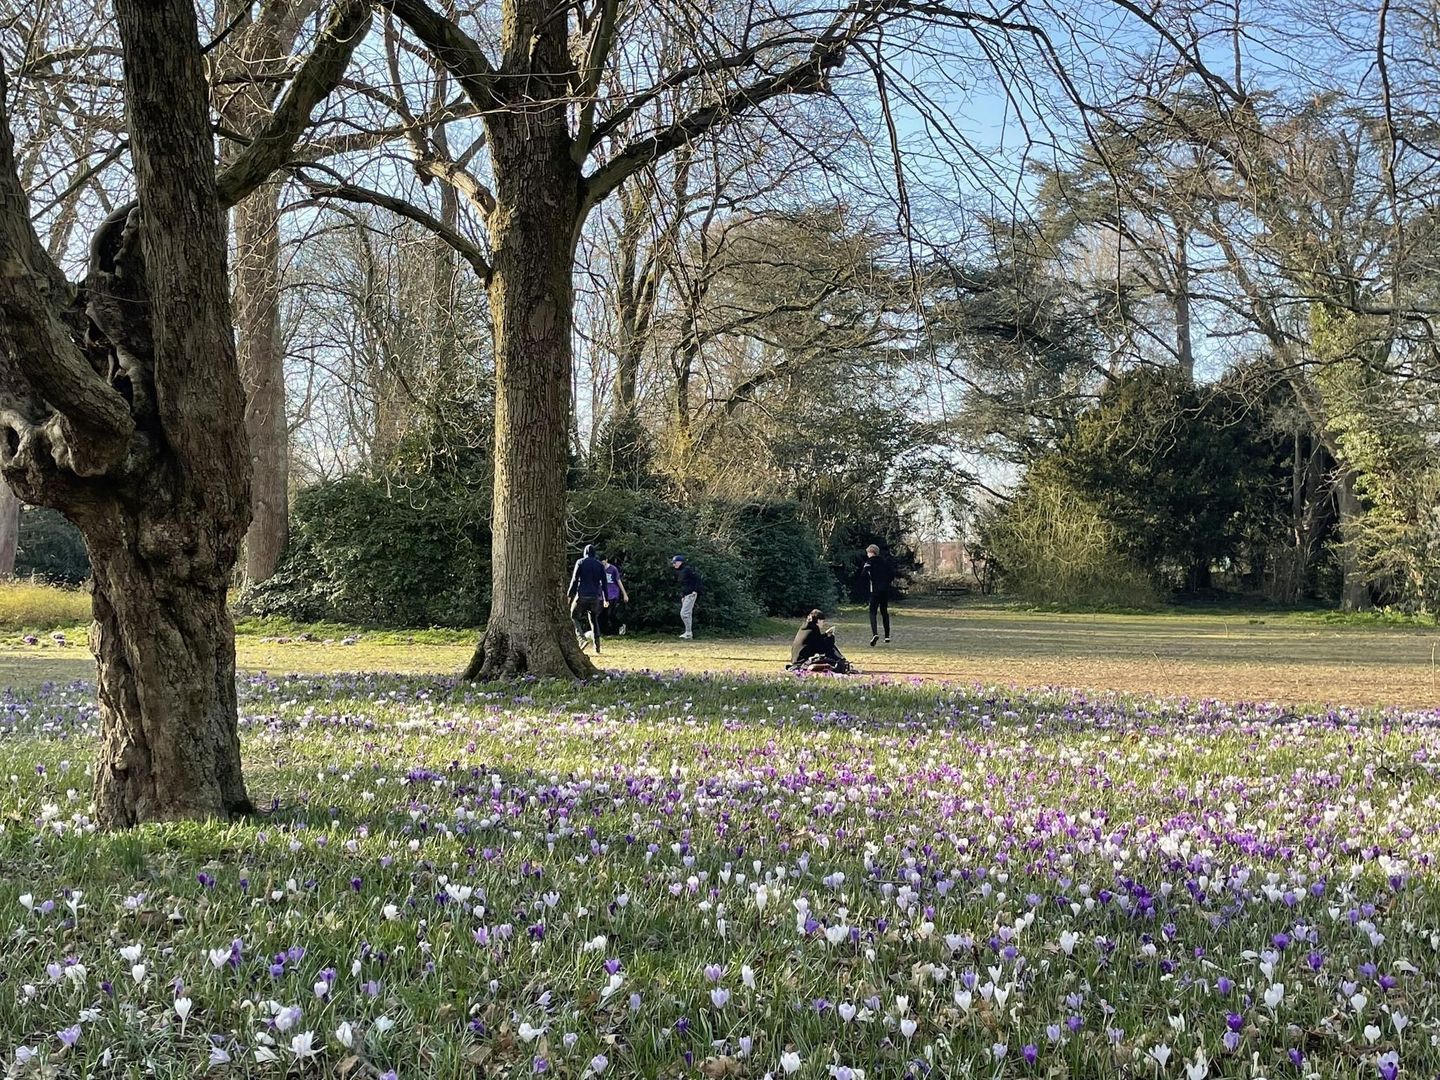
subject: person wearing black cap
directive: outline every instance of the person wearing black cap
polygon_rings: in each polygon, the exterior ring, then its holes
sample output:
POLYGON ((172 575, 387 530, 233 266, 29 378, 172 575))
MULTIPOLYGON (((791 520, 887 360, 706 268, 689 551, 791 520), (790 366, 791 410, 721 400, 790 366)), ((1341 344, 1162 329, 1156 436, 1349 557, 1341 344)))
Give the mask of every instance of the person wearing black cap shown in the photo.
POLYGON ((588 642, 593 642, 595 654, 599 654, 601 650, 601 618, 603 609, 607 607, 604 564, 596 555, 594 544, 589 544, 584 548, 583 557, 575 562, 567 595, 571 600, 571 614, 582 651, 588 642), (584 628, 587 621, 589 629, 584 628))
POLYGON ((672 557, 671 563, 678 576, 682 600, 680 612, 684 630, 680 636, 682 640, 693 640, 693 617, 696 604, 702 588, 700 575, 687 563, 684 555, 677 554, 672 557))

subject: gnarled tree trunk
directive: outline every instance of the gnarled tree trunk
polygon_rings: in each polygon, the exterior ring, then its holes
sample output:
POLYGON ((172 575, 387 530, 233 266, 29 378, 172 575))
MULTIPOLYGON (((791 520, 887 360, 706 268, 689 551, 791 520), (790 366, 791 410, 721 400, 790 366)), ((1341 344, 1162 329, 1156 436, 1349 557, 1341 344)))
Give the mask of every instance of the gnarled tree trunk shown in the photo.
POLYGON ((155 821, 236 816, 251 809, 242 775, 236 713, 234 636, 225 590, 244 516, 231 515, 228 525, 211 531, 215 547, 195 535, 193 522, 143 509, 138 513, 112 505, 84 521, 92 563, 94 620, 90 642, 97 659, 99 696, 105 736, 96 773, 95 801, 99 819, 112 827, 155 821))
POLYGON ((98 664, 102 746, 96 776, 96 819, 105 827, 239 814, 250 808, 241 772, 234 680, 234 641, 224 596, 250 516, 245 410, 231 325, 224 210, 258 186, 289 154, 316 101, 334 87, 369 21, 369 9, 355 0, 339 0, 336 14, 293 80, 273 122, 217 177, 205 67, 192 0, 115 0, 129 138, 138 201, 111 214, 95 236, 84 290, 71 286, 38 241, 15 165, 13 138, 4 109, 8 89, 0 70, 0 459, 5 478, 27 502, 57 507, 78 526, 86 540, 95 577, 93 642, 98 664))

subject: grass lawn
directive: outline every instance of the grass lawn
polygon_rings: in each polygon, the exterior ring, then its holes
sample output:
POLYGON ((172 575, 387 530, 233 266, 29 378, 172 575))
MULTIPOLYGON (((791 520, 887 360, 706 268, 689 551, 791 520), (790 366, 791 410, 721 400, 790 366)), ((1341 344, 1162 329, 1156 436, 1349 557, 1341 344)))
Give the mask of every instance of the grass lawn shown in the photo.
MULTIPOLYGON (((1055 686, 1241 700, 1370 705, 1440 706, 1437 664, 1440 629, 1433 627, 1335 624, 1316 614, 1191 613, 1140 615, 1069 615, 1010 611, 996 604, 965 607, 896 609, 893 645, 870 650, 864 611, 846 610, 837 621, 842 648, 864 671, 902 676, 915 675, 1010 686, 1055 686)), ((275 629, 241 633, 238 656, 244 669, 284 674, 353 671, 447 674, 461 670, 473 647, 473 635, 453 632, 359 633, 357 645, 340 644, 353 632, 340 627, 315 631, 319 641, 278 643, 275 629)), ((617 639, 604 643, 603 665, 620 670, 778 672, 787 658, 792 628, 773 624, 770 634, 748 638, 705 638, 685 643, 672 638, 617 639)), ((63 647, 43 633, 37 646, 24 645, 17 634, 0 638, 0 683, 34 687, 43 681, 93 677, 83 631, 70 631, 63 647)))
MULTIPOLYGON (((880 1078, 1429 1078, 1440 1072, 1440 709, 1311 708, 1199 700, 1350 698, 1415 706, 1432 700, 1430 630, 1337 626, 1304 616, 1033 616, 993 608, 901 612, 891 650, 849 649, 889 679, 774 678, 788 636, 716 641, 624 640, 604 655, 616 668, 717 668, 709 673, 615 672, 596 682, 457 686, 449 676, 469 654, 467 635, 320 632, 320 642, 277 642, 273 626, 242 634, 241 680, 242 743, 257 817, 236 824, 176 825, 101 836, 88 819, 96 719, 81 636, 4 645, 0 721, 0 1069, 9 1077, 621 1077, 876 1080, 880 1078), (1177 697, 994 688, 1019 681, 1163 690, 1177 697)), ((842 641, 859 638, 858 616, 841 619, 842 641)))
POLYGON ((1440 896, 1432 872, 1440 851, 1440 717, 1150 702, 1059 693, 993 694, 957 686, 836 680, 618 676, 590 686, 546 683, 459 689, 445 680, 360 675, 246 679, 241 696, 249 785, 267 812, 250 822, 94 835, 86 816, 94 709, 79 688, 10 696, 0 732, 0 873, 0 1044, 10 1076, 729 1077, 1336 1077, 1433 1076, 1440 1065, 1440 896))

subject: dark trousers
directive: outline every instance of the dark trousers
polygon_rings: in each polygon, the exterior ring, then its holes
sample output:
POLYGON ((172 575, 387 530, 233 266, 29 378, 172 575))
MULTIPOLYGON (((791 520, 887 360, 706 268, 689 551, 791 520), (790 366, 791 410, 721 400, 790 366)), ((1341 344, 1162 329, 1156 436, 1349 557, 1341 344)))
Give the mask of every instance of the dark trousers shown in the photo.
POLYGON ((587 628, 593 632, 593 642, 596 653, 600 653, 602 625, 603 601, 599 596, 581 596, 576 597, 572 610, 572 617, 576 630, 577 636, 583 636, 587 628))
POLYGON ((890 616, 888 608, 888 590, 879 590, 871 593, 869 603, 869 614, 872 636, 878 636, 879 632, 877 625, 877 613, 883 618, 884 637, 888 639, 891 634, 890 616))
POLYGON ((623 608, 623 601, 618 599, 611 601, 608 607, 603 608, 601 617, 607 634, 618 636, 619 628, 624 625, 623 608))

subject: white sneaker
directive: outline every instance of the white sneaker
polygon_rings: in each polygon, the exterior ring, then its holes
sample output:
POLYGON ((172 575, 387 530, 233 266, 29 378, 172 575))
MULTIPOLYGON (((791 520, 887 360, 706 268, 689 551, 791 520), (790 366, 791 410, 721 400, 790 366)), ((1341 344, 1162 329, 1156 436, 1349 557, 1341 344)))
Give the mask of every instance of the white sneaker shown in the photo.
POLYGON ((585 640, 589 641, 593 641, 594 637, 594 630, 586 630, 583 636, 585 640))
POLYGON ((680 635, 680 640, 693 640, 693 633, 686 632, 680 635))

